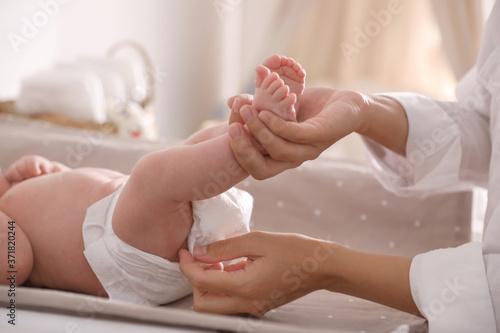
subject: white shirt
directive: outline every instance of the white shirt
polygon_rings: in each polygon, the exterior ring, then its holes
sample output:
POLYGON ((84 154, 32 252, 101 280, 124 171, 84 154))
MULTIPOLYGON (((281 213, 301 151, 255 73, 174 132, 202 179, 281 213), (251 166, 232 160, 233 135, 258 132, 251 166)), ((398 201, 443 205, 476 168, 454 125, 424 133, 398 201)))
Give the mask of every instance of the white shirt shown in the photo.
POLYGON ((405 158, 369 140, 365 141, 370 152, 376 176, 388 189, 400 195, 419 196, 470 189, 474 185, 488 187, 488 204, 485 218, 483 242, 471 242, 456 248, 441 249, 418 255, 413 260, 410 271, 410 282, 413 299, 421 312, 428 320, 430 332, 496 332, 500 330, 500 114, 500 1, 497 1, 488 20, 477 63, 458 84, 456 91, 457 102, 444 102, 409 93, 398 93, 386 94, 401 103, 407 113, 409 124, 409 132, 405 158))

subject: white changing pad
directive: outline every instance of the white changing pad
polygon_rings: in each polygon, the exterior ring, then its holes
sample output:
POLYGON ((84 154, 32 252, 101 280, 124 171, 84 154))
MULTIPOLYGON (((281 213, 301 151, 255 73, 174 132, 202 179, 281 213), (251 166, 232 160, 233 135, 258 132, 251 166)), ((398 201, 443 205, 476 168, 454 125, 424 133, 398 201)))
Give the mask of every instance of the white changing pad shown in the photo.
MULTIPOLYGON (((170 327, 196 328, 203 330, 216 331, 244 332, 249 330, 242 327, 258 327, 260 332, 303 332, 303 330, 296 327, 271 322, 267 323, 259 319, 248 316, 230 316, 196 313, 190 308, 186 309, 169 306, 154 307, 118 301, 112 301, 99 297, 55 290, 24 287, 16 287, 16 303, 18 307, 15 311, 24 310, 34 310, 55 312, 76 315, 81 318, 86 319, 100 318, 110 320, 155 324, 170 327)), ((0 286, 0 301, 3 309, 6 313, 4 305, 9 302, 7 295, 8 286, 0 286)), ((0 327, 4 333, 4 328, 8 328, 7 317, 4 312, 0 327)), ((17 314, 16 323, 25 319, 17 314)), ((317 330, 310 330, 314 333, 317 330)))

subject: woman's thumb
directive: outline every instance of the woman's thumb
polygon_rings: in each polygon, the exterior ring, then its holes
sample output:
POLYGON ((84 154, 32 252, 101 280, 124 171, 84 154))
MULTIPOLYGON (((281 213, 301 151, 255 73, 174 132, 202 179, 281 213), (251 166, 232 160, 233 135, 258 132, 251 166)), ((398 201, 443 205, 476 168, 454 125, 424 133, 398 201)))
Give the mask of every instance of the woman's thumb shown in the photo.
POLYGON ((258 232, 253 232, 242 235, 215 242, 208 245, 195 247, 193 251, 194 257, 197 261, 208 263, 214 263, 231 260, 244 257, 253 257, 260 256, 265 253, 263 245, 263 237, 266 233, 258 232))

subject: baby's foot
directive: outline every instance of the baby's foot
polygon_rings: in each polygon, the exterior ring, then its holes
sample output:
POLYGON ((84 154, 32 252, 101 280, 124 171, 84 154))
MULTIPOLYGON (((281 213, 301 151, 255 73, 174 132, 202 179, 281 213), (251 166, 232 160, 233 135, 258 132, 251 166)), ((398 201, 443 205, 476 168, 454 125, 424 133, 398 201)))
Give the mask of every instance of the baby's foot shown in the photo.
POLYGON ((284 82, 290 89, 290 93, 295 94, 297 99, 294 106, 296 112, 299 110, 300 103, 302 94, 305 88, 305 81, 306 73, 299 63, 293 59, 278 55, 275 54, 266 59, 263 63, 264 66, 268 68, 273 72, 276 72, 284 82))
POLYGON ((271 111, 288 121, 296 121, 294 105, 296 101, 296 97, 295 94, 290 94, 290 89, 279 76, 277 72, 272 72, 267 68, 263 66, 256 67, 255 94, 251 105, 259 111, 266 110, 271 111))

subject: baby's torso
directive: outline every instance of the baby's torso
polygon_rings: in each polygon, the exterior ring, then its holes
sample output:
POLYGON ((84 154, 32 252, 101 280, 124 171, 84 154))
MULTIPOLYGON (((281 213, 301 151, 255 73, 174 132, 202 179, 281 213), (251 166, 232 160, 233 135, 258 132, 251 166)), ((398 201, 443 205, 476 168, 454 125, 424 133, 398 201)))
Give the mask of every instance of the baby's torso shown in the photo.
POLYGON ((96 294, 99 285, 83 254, 82 224, 88 207, 99 200, 114 192, 127 180, 128 176, 110 170, 85 168, 77 169, 67 172, 51 174, 29 179, 14 186, 5 193, 0 199, 0 209, 11 218, 22 228, 30 241, 34 255, 34 266, 27 283, 34 286, 45 287, 96 294))

